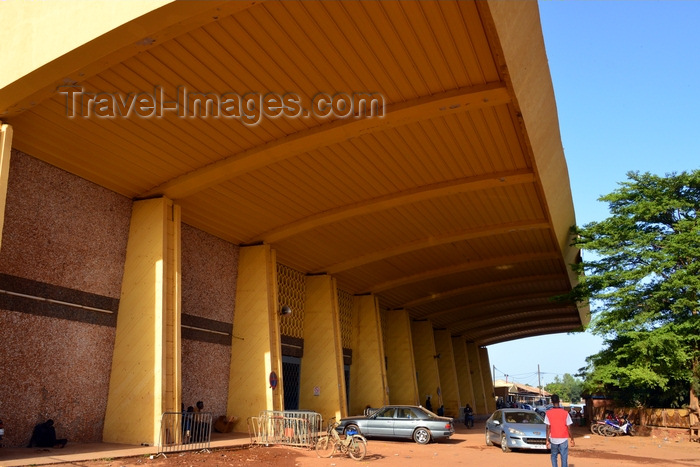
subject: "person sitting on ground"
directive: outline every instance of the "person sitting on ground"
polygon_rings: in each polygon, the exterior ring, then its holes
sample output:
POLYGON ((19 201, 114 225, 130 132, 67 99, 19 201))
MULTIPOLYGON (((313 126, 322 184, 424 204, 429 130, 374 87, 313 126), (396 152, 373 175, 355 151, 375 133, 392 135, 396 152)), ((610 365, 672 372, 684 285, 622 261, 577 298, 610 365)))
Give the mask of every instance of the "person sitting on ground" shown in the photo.
POLYGON ((28 447, 31 448, 32 446, 41 447, 58 447, 63 448, 67 443, 67 439, 57 439, 53 420, 50 419, 43 423, 37 424, 34 428, 28 447))
POLYGON ((193 424, 192 429, 193 431, 191 439, 192 442, 204 442, 210 438, 211 430, 211 425, 210 418, 207 418, 204 412, 204 404, 201 400, 197 402, 194 410, 195 414, 193 418, 193 424))

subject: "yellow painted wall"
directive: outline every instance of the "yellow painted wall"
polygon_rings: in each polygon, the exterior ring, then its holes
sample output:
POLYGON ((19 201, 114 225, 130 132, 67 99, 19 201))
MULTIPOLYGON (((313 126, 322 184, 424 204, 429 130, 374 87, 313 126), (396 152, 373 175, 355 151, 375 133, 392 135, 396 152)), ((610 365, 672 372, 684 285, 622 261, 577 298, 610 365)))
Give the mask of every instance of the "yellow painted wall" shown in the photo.
MULTIPOLYGON (((455 356, 452 345, 452 339, 449 330, 436 330, 434 333, 436 352, 441 356, 437 360, 439 372, 440 385, 442 394, 442 402, 444 405, 445 415, 456 418, 460 416, 461 399, 460 398, 455 360, 455 356)), ((433 407, 437 410, 437 407, 433 407)))
POLYGON ((421 404, 424 404, 429 394, 431 397, 433 411, 437 411, 441 404, 441 398, 438 393, 440 391, 440 381, 436 356, 437 352, 435 346, 432 324, 428 321, 412 321, 411 326, 413 346, 413 351, 416 369, 418 387, 421 404))
POLYGON ((414 405, 421 404, 416 378, 416 372, 411 331, 411 321, 406 310, 385 311, 384 320, 389 323, 385 327, 386 331, 384 348, 387 364, 387 379, 389 400, 391 404, 407 404, 414 405))
POLYGON ((109 0, 95 0, 88 2, 80 0, 44 1, 38 2, 12 0, 0 2, 0 42, 3 46, 3 61, 13 65, 0 67, 0 115, 14 115, 53 95, 58 87, 73 83, 80 83, 115 64, 213 20, 247 8, 256 2, 252 1, 229 2, 217 0, 197 1, 148 0, 124 2, 109 0))
POLYGON ((466 345, 470 371, 475 401, 472 407, 475 415, 483 415, 490 413, 486 401, 486 396, 482 379, 483 375, 481 368, 481 363, 479 351, 479 347, 474 342, 467 342, 466 345))
POLYGON ((3 60, 13 65, 0 67, 0 89, 6 85, 99 36, 133 19, 170 2, 171 0, 151 0, 127 3, 128 9, 123 3, 110 0, 91 0, 89 5, 82 1, 44 1, 38 2, 19 0, 11 0, 0 3, 0 42, 3 46, 3 60))
POLYGON ((306 277, 306 289, 304 309, 304 354, 301 365, 301 377, 299 407, 320 413, 325 422, 334 416, 338 419, 345 415, 346 400, 339 314, 336 282, 330 275, 306 277))
POLYGON ((479 350, 480 364, 481 362, 482 381, 484 386, 484 390, 486 398, 487 413, 491 413, 496 410, 495 395, 493 384, 493 377, 491 372, 491 368, 487 347, 480 347, 479 350))
MULTIPOLYGON (((246 421, 248 417, 258 416, 262 410, 281 410, 280 395, 282 391, 281 372, 279 357, 280 353, 279 320, 276 303, 276 273, 275 256, 269 245, 258 245, 240 248, 232 340, 227 414, 246 421), (274 391, 269 384, 269 375, 274 370, 280 379, 277 387, 274 391)), ((246 423, 239 423, 234 427, 238 431, 247 431, 246 423)))
POLYGON ((2 124, 0 127, 0 248, 2 244, 2 235, 4 223, 5 210, 9 175, 9 167, 11 154, 12 132, 12 127, 7 124, 2 124))
POLYGON ((351 388, 349 410, 350 414, 362 414, 366 406, 379 407, 388 404, 387 381, 381 323, 377 298, 373 295, 354 297, 354 333, 353 354, 350 379, 351 388))
POLYGON ((178 295, 179 269, 179 247, 179 213, 170 200, 161 198, 134 202, 117 321, 117 326, 103 436, 104 441, 129 444, 147 443, 152 445, 158 442, 161 416, 164 411, 179 410, 179 389, 181 382, 179 359, 180 336, 178 295))
POLYGON ((452 339, 454 355, 455 355, 455 363, 457 371, 457 376, 460 398, 462 406, 469 404, 473 409, 476 405, 475 402, 474 393, 470 371, 469 361, 467 357, 466 341, 464 337, 453 337, 452 339))

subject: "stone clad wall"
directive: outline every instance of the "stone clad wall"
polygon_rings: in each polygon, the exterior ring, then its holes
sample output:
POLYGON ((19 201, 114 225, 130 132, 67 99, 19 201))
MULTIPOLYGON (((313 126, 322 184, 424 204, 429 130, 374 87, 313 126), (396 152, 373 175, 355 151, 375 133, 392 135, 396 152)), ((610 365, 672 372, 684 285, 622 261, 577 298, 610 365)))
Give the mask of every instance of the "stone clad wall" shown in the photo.
POLYGON ((29 440, 33 426, 49 418, 54 419, 58 436, 85 442, 100 441, 107 397, 118 302, 121 286, 131 209, 131 200, 13 149, 11 159, 6 212, 0 256, 0 288, 15 294, 0 293, 0 418, 4 423, 6 435, 3 443, 7 446, 24 446, 29 440), (25 296, 37 296, 54 301, 40 301, 25 296), (85 307, 105 310, 100 312, 85 307))
POLYGON ((193 326, 230 334, 226 336, 217 333, 195 332, 183 327, 182 350, 182 400, 185 407, 194 405, 201 399, 205 404, 205 411, 213 412, 214 416, 225 415, 227 407, 228 387, 231 352, 231 339, 237 275, 238 255, 239 247, 185 224, 182 224, 182 304, 183 324, 191 323, 193 326))
MULTIPOLYGON (((107 399, 118 308, 132 205, 131 200, 13 149, 12 154, 0 262, 0 289, 11 293, 0 293, 0 414, 6 430, 4 446, 26 446, 34 425, 49 418, 55 421, 58 436, 81 442, 101 442, 107 399)), ((210 333, 183 328, 182 349, 182 400, 186 407, 203 399, 206 410, 218 415, 226 413, 238 255, 239 247, 182 223, 182 324, 215 331, 210 333)))

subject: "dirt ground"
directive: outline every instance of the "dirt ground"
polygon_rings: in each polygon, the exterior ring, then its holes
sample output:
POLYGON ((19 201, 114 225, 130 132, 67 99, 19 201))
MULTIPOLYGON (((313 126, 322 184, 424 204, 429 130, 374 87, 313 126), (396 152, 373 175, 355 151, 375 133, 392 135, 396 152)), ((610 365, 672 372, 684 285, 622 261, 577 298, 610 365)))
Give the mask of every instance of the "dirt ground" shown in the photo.
MULTIPOLYGON (((420 446, 410 441, 369 440, 366 458, 356 462, 344 454, 327 459, 318 458, 313 450, 296 448, 255 446, 236 449, 220 449, 207 453, 192 452, 168 455, 167 459, 143 457, 137 458, 107 459, 52 465, 63 467, 73 466, 94 467, 128 467, 141 466, 166 467, 225 466, 240 467, 244 466, 281 467, 328 467, 362 465, 385 467, 462 465, 503 467, 550 466, 549 452, 522 452, 502 453, 498 446, 486 447, 484 440, 484 425, 477 423, 474 429, 467 430, 462 426, 457 426, 457 433, 448 441, 420 446)), ((570 449, 569 467, 616 466, 700 466, 700 443, 687 442, 687 435, 667 432, 661 432, 646 436, 606 438, 591 434, 587 428, 577 427, 575 431, 576 446, 570 449)))

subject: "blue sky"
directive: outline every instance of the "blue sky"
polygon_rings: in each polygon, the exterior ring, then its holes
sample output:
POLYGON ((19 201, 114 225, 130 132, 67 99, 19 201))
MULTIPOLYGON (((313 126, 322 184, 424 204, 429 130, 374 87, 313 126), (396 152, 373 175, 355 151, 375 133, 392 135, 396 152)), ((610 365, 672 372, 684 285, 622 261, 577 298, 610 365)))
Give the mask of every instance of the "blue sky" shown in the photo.
MULTIPOLYGON (((606 204, 596 201, 600 196, 614 191, 629 171, 650 172, 658 175, 700 169, 700 35, 700 1, 539 1, 542 27, 557 104, 562 140, 569 170, 577 223, 581 225, 606 218, 609 213, 606 204)), ((507 373, 510 380, 537 385, 537 365, 540 365, 542 385, 551 382, 556 375, 575 374, 585 363, 585 358, 601 349, 602 339, 587 333, 534 337, 488 347, 491 362, 496 368, 495 377, 502 380, 507 373)))

